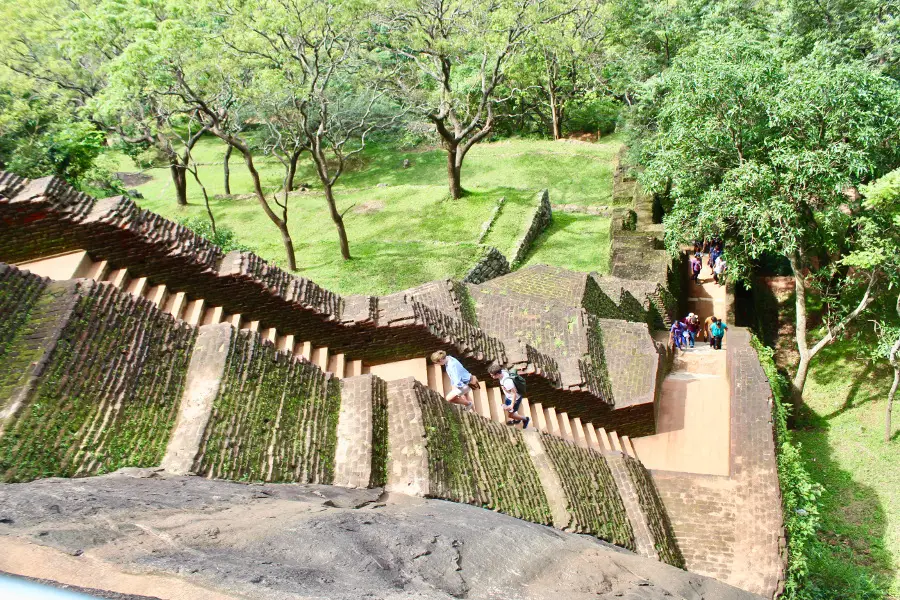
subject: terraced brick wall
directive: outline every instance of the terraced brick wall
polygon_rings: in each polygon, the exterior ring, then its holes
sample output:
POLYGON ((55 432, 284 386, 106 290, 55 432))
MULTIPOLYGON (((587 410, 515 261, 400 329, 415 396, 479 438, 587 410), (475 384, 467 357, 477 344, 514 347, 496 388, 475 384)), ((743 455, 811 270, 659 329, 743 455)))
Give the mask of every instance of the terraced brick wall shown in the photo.
POLYGON ((331 484, 334 478, 334 461, 340 400, 340 382, 311 364, 291 359, 268 344, 262 344, 258 334, 234 330, 223 377, 194 467, 198 474, 231 480, 316 483, 331 484))
POLYGON ((570 526, 579 533, 589 533, 609 542, 632 550, 636 549, 633 530, 609 467, 601 454, 575 445, 555 436, 542 434, 542 443, 561 481, 568 504, 568 510, 572 519, 570 526))
POLYGON ((638 501, 652 535, 655 549, 661 561, 680 568, 684 568, 684 559, 677 544, 670 520, 660 497, 649 473, 639 461, 629 456, 623 456, 624 463, 636 488, 638 501))
POLYGON ((519 430, 488 420, 448 403, 430 389, 417 385, 415 390, 422 411, 426 440, 430 485, 429 496, 485 507, 537 523, 552 525, 550 509, 539 478, 519 430))
MULTIPOLYGON (((110 286, 82 281, 65 286, 58 284, 38 301, 49 299, 47 311, 37 310, 28 319, 60 324, 38 336, 47 354, 46 363, 31 384, 19 389, 23 401, 5 423, 0 443, 0 478, 5 481, 21 481, 50 476, 79 476, 106 473, 125 466, 154 466, 160 462, 175 420, 184 382, 184 376, 195 337, 194 329, 158 311, 151 302, 120 293, 110 286), (73 299, 70 311, 53 310, 73 299)), ((40 333, 42 323, 32 322, 24 324, 40 333)))
POLYGON ((592 393, 600 397, 608 404, 612 405, 615 401, 608 371, 608 362, 604 354, 604 345, 603 332, 595 316, 587 314, 586 333, 588 349, 588 355, 586 359, 579 360, 579 368, 592 393))
POLYGON ((25 273, 7 265, 0 265, 0 322, 0 360, 11 343, 19 329, 27 320, 31 310, 46 287, 47 280, 29 273, 25 273))

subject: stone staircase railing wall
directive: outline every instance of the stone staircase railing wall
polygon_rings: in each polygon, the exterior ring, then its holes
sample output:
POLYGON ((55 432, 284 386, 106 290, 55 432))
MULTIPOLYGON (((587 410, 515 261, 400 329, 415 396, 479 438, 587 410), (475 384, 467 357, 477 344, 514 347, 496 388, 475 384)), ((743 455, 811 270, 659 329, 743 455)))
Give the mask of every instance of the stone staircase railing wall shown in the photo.
POLYGON ((0 299, 10 290, 26 290, 32 301, 0 360, 0 373, 16 373, 17 381, 6 381, 0 403, 4 410, 0 440, 0 480, 20 481, 53 476, 76 477, 103 473, 124 467, 162 466, 173 472, 244 481, 310 482, 360 487, 387 486, 389 490, 474 504, 537 523, 594 535, 607 541, 677 565, 677 554, 643 469, 614 467, 633 459, 619 452, 589 449, 558 436, 513 428, 462 410, 412 378, 385 383, 371 374, 338 380, 315 365, 281 351, 255 331, 235 329, 229 322, 194 327, 159 310, 153 303, 107 284, 81 279, 51 283, 9 266, 0 270, 0 299), (20 369, 23 344, 39 354, 37 370, 20 369), (44 286, 35 300, 34 286, 44 286))
MULTIPOLYGON (((90 281, 50 282, 9 344, 10 350, 1 357, 4 382, 0 390, 0 479, 7 481, 19 481, 54 475, 75 476, 109 472, 125 466, 154 466, 161 462, 178 410, 187 367, 195 339, 195 329, 160 313, 152 303, 90 281)), ((6 288, 11 277, 0 284, 6 288)))
MULTIPOLYGON (((0 262, 17 263, 75 250, 87 250, 94 260, 107 260, 114 268, 127 267, 132 277, 147 277, 151 283, 165 283, 169 289, 184 292, 190 298, 203 298, 208 306, 222 306, 227 314, 241 313, 247 318, 329 349, 374 363, 423 356, 441 348, 459 357, 468 369, 485 379, 488 363, 501 355, 507 363, 528 371, 529 356, 541 354, 524 346, 513 348, 484 336, 473 336, 470 325, 461 319, 418 308, 404 292, 382 297, 362 296, 342 297, 306 279, 291 275, 248 252, 225 252, 185 228, 139 208, 129 198, 119 197, 97 200, 77 192, 56 177, 30 181, 0 172, 0 223, 5 233, 0 239, 0 262)), ((550 405, 559 393, 558 382, 541 375, 552 370, 531 371, 529 377, 535 380, 534 393, 550 405)), ((541 356, 541 362, 551 366, 553 359, 541 356)))

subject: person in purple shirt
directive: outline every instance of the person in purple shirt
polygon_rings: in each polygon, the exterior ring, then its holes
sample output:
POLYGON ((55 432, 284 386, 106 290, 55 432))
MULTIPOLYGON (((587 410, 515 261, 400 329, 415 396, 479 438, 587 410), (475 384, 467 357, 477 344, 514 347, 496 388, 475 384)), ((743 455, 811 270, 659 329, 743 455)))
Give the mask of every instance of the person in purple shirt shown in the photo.
POLYGON ((685 342, 685 327, 682 321, 675 321, 670 328, 670 344, 675 348, 684 350, 685 342))
POLYGON ((451 402, 465 406, 467 410, 471 410, 474 406, 474 401, 472 391, 473 388, 480 388, 480 384, 475 376, 468 372, 456 358, 447 355, 445 351, 441 350, 433 353, 430 358, 433 363, 444 366, 453 388, 446 395, 446 399, 451 402))

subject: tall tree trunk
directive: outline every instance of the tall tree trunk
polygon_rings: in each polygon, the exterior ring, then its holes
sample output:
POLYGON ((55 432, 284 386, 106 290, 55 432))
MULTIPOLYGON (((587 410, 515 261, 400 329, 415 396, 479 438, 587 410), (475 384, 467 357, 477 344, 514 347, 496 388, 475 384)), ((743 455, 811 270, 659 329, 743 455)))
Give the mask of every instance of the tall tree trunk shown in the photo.
POLYGON ((811 360, 807 339, 806 283, 803 276, 801 257, 796 253, 789 256, 795 283, 795 336, 800 358, 797 371, 792 382, 792 401, 795 416, 802 405, 802 395, 808 373, 810 358, 811 360))
POLYGON ((448 162, 447 163, 450 195, 454 199, 458 199, 462 197, 464 192, 461 185, 461 158, 459 154, 460 149, 458 145, 446 144, 448 162))
POLYGON ((294 179, 296 174, 298 161, 303 149, 295 151, 289 158, 289 162, 285 186, 285 192, 289 192, 294 191, 294 179))
MULTIPOLYGON (((287 258, 289 269, 293 271, 297 270, 295 253, 292 240, 285 220, 281 219, 274 213, 269 205, 262 188, 259 174, 255 167, 251 153, 248 147, 244 147, 236 146, 243 156, 247 167, 250 173, 254 186, 254 191, 261 206, 266 214, 280 231, 287 258)), ((220 137, 225 134, 217 133, 220 137)))
POLYGON ((562 138, 562 116, 554 86, 550 85, 548 91, 550 99, 552 133, 554 141, 562 138))
POLYGON ((229 163, 231 155, 233 148, 231 145, 227 145, 225 153, 223 166, 224 184, 225 195, 231 195, 230 180, 230 167, 229 163))
POLYGON ((349 244, 342 216, 336 207, 336 203, 333 194, 332 185, 324 180, 323 182, 326 200, 328 204, 331 217, 337 229, 338 233, 341 255, 344 260, 350 260, 351 256, 349 248, 349 244))
POLYGON ((185 167, 175 160, 171 160, 170 163, 170 171, 175 189, 178 206, 185 206, 188 204, 187 199, 187 181, 185 167))
POLYGON ((898 352, 900 352, 900 339, 898 339, 892 347, 889 358, 890 362, 894 369, 894 378, 889 392, 885 418, 885 427, 884 442, 890 442, 892 426, 891 422, 893 402, 900 382, 900 361, 898 361, 898 352))

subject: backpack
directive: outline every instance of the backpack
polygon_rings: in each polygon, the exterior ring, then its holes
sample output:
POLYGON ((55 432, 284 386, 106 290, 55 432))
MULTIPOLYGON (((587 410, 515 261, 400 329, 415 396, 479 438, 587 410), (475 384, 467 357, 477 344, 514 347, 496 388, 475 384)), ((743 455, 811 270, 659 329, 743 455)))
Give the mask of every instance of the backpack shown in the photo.
POLYGON ((519 374, 516 369, 511 368, 507 369, 507 373, 512 380, 514 384, 516 390, 519 395, 524 398, 526 395, 526 388, 527 384, 523 376, 519 374))

